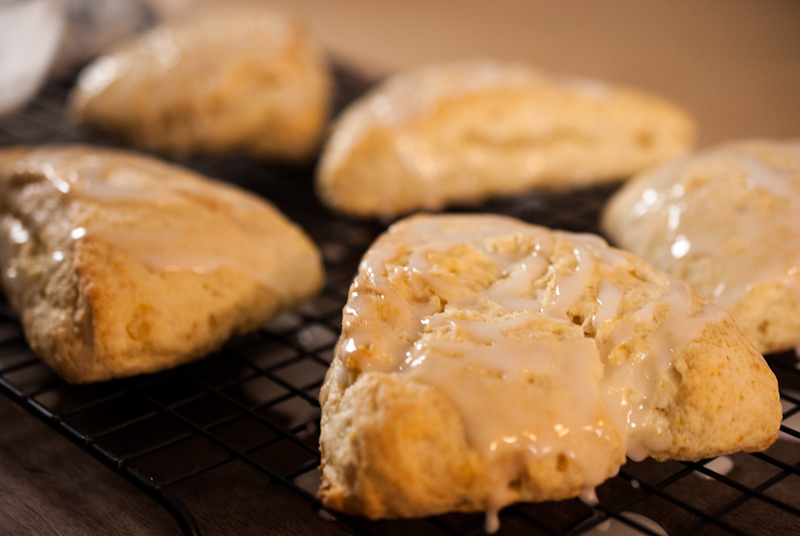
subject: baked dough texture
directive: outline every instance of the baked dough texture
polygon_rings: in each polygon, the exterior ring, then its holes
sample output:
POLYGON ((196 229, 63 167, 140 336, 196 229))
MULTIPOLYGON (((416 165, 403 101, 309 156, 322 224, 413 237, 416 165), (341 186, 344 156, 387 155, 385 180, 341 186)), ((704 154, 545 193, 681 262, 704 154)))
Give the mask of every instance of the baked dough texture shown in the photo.
POLYGON ((692 460, 739 451, 763 450, 776 439, 782 416, 776 378, 760 355, 725 312, 696 295, 687 284, 652 267, 631 254, 610 248, 600 237, 553 231, 499 215, 413 216, 394 225, 365 254, 344 309, 342 334, 321 392, 321 498, 325 507, 373 518, 424 516, 453 511, 486 511, 490 514, 515 501, 540 501, 593 496, 593 488, 617 472, 625 457, 692 460))
POLYGON ((524 65, 473 61, 427 67, 393 76, 350 106, 335 124, 323 152, 317 180, 318 195, 332 209, 353 216, 392 216, 420 209, 437 210, 454 203, 476 203, 492 196, 511 195, 538 187, 561 189, 611 180, 618 180, 691 150, 695 137, 694 121, 676 105, 642 91, 582 79, 546 74, 524 65))
POLYGON ((231 335, 254 330, 283 308, 294 306, 319 291, 323 277, 319 253, 305 234, 268 203, 251 194, 163 162, 126 152, 80 146, 35 148, 17 147, 0 151, 0 214, 0 265, 6 297, 18 313, 31 348, 64 379, 73 383, 87 383, 163 370, 199 358, 219 348, 231 335))
POLYGON ((71 97, 71 113, 80 122, 117 135, 140 147, 161 152, 245 153, 258 157, 290 161, 306 161, 315 154, 328 117, 331 82, 325 63, 306 30, 298 23, 274 11, 260 8, 203 9, 195 18, 174 25, 160 26, 95 61, 83 70, 71 97))
POLYGON ((698 292, 727 310, 759 350, 766 353, 800 347, 800 141, 772 141, 763 140, 732 143, 674 161, 634 179, 612 199, 604 211, 602 222, 604 231, 614 243, 640 256, 652 264, 685 280, 698 292))

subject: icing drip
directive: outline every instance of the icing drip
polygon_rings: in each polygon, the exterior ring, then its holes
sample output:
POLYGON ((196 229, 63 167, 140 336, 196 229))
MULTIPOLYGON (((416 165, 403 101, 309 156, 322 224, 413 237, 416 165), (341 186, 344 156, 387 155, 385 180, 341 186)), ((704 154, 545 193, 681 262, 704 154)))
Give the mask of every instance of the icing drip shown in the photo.
POLYGON ((587 505, 591 507, 599 505, 599 500, 597 496, 595 488, 582 488, 579 497, 582 502, 587 505))
POLYGON ((485 522, 484 529, 487 534, 494 534, 500 529, 499 512, 497 509, 491 508, 486 511, 485 517, 485 522))
MULTIPOLYGON (((724 476, 730 473, 735 468, 735 461, 729 456, 721 456, 705 464, 705 468, 713 471, 716 473, 724 476)), ((713 480, 713 477, 695 470, 694 475, 705 480, 713 480)))
MULTIPOLYGON (((597 525, 592 529, 584 533, 587 536, 642 536, 645 534, 649 534, 635 528, 631 525, 616 519, 609 519, 597 525)), ((623 512, 618 514, 638 526, 646 528, 649 531, 658 535, 667 536, 666 532, 662 527, 652 520, 644 516, 630 512, 623 512)))

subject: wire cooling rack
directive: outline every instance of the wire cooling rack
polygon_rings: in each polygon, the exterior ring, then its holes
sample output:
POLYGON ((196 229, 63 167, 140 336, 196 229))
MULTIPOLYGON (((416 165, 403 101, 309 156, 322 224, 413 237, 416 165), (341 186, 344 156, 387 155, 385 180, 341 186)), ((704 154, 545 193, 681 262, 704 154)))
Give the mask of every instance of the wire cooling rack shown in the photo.
MULTIPOLYGON (((305 526, 309 534, 482 534, 484 521, 480 514, 451 514, 423 520, 371 522, 324 511, 315 496, 319 480, 317 447, 320 411, 317 396, 340 330, 342 308, 361 255, 386 226, 376 221, 354 221, 335 217, 317 203, 312 190, 313 167, 280 167, 243 158, 192 158, 181 163, 208 175, 235 183, 265 197, 305 228, 323 251, 328 283, 320 295, 297 312, 283 314, 255 333, 234 339, 215 355, 171 371, 88 386, 69 386, 37 359, 24 340, 15 313, 0 304, 0 391, 167 508, 186 535, 215 533, 214 511, 192 509, 197 493, 215 495, 216 504, 235 503, 235 511, 243 517, 270 507, 269 522, 279 528, 288 516, 313 518, 315 524, 305 526), (263 475, 263 484, 243 491, 218 490, 220 469, 236 465, 241 473, 263 475)), ((800 534, 800 372, 793 352, 767 358, 780 380, 784 417, 780 440, 765 453, 743 454, 692 463, 643 461, 627 463, 618 474, 597 489, 600 504, 592 508, 576 500, 510 506, 501 512, 501 533, 550 536, 583 534, 726 535, 800 534)), ((562 194, 538 193, 485 204, 476 210, 508 214, 536 224, 579 232, 597 232, 598 212, 615 187, 599 187, 562 194)), ((115 142, 80 130, 65 120, 64 109, 69 83, 50 83, 26 109, 0 123, 0 146, 21 143, 83 142, 111 146, 115 142)), ((342 69, 337 72, 339 108, 364 90, 368 82, 342 69)))

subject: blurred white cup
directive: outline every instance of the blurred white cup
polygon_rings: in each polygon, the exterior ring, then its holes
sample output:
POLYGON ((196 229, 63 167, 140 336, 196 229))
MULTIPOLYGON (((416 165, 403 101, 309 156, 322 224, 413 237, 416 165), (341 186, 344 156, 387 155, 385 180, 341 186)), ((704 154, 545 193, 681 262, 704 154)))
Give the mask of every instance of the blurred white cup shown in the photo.
POLYGON ((36 92, 44 80, 58 46, 63 26, 63 0, 0 0, 0 117, 10 113, 23 106, 36 92))

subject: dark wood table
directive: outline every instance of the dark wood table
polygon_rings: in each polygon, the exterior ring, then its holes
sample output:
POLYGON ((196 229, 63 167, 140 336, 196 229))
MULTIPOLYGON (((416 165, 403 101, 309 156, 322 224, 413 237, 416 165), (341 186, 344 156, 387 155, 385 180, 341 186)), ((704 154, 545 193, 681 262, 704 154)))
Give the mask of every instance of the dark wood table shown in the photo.
MULTIPOLYGON (((4 397, 0 396, 0 536, 125 535, 181 535, 177 522, 164 508, 77 447, 4 397)), ((303 499, 269 483, 268 479, 237 462, 232 462, 208 475, 193 479, 190 485, 177 491, 195 516, 205 535, 266 535, 345 534, 343 528, 318 516, 303 499)))

